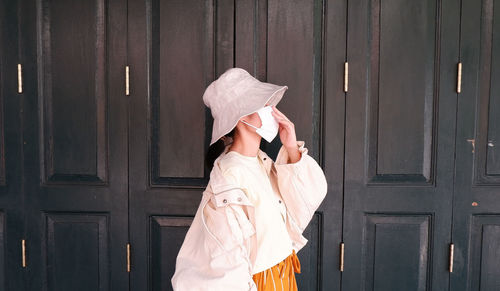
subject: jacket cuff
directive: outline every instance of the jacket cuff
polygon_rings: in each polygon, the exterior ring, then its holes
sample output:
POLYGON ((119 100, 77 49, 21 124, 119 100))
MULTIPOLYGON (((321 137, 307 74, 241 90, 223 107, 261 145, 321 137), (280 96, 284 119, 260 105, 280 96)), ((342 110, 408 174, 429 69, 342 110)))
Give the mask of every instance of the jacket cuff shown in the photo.
POLYGON ((276 166, 286 167, 291 169, 292 170, 296 173, 297 173, 304 163, 305 155, 309 154, 308 153, 308 149, 305 146, 305 142, 303 141, 297 141, 297 145, 300 153, 301 153, 301 157, 300 158, 297 162, 293 163, 287 163, 289 158, 289 155, 287 150, 285 146, 283 144, 281 147, 276 158, 275 165, 276 166))

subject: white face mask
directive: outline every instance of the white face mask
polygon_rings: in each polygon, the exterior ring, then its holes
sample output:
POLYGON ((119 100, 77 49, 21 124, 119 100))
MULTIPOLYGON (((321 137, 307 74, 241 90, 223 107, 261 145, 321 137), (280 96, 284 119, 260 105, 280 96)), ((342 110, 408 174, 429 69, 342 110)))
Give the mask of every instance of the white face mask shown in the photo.
POLYGON ((271 106, 265 106, 257 111, 262 123, 262 127, 258 128, 242 120, 242 122, 250 126, 255 128, 257 133, 265 139, 269 144, 275 137, 279 131, 279 125, 274 117, 271 112, 273 110, 271 106))

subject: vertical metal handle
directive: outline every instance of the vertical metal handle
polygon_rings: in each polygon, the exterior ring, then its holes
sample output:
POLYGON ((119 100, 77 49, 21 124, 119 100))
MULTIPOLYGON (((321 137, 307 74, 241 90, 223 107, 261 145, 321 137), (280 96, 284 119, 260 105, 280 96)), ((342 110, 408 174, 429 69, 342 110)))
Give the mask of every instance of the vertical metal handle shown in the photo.
POLYGON ((126 72, 126 77, 125 75, 126 80, 124 81, 126 81, 125 88, 125 92, 128 97, 129 93, 129 67, 128 64, 125 68, 126 72))
POLYGON ((130 245, 131 244, 127 243, 127 272, 130 272, 130 245))
POLYGON ((22 68, 21 64, 19 64, 17 65, 18 81, 18 93, 22 93, 22 68))
POLYGON ((25 241, 26 240, 22 239, 22 267, 26 267, 26 256, 25 241))
POLYGON ((341 243, 340 248, 340 271, 343 272, 344 270, 344 243, 341 243))
POLYGON ((450 245, 450 252, 449 267, 449 271, 450 273, 453 272, 453 268, 454 252, 454 245, 452 242, 450 245))
POLYGON ((345 62, 344 67, 344 92, 347 92, 348 90, 348 62, 345 62))
POLYGON ((461 86, 462 70, 462 63, 460 62, 458 63, 457 74, 457 93, 461 93, 461 86))

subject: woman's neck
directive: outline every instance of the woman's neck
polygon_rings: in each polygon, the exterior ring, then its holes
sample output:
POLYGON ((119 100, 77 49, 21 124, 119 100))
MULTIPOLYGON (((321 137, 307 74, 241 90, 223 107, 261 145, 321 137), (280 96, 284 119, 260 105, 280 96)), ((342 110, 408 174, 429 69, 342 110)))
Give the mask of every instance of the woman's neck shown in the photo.
POLYGON ((228 151, 235 151, 243 155, 248 156, 254 157, 257 156, 259 150, 260 144, 261 139, 253 139, 249 137, 245 139, 241 136, 235 134, 234 138, 233 136, 233 141, 229 147, 228 151))

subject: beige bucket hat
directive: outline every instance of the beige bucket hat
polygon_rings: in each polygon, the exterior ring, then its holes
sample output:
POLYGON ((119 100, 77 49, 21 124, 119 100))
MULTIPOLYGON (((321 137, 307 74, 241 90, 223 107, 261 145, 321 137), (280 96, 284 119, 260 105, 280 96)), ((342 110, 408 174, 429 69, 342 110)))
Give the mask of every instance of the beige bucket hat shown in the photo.
POLYGON ((267 104, 271 106, 278 104, 288 87, 259 81, 245 70, 241 68, 230 68, 223 73, 219 78, 211 83, 206 89, 203 95, 204 104, 211 109, 211 113, 214 120, 210 145, 214 143, 234 128, 241 117, 251 114, 263 107, 267 104))

